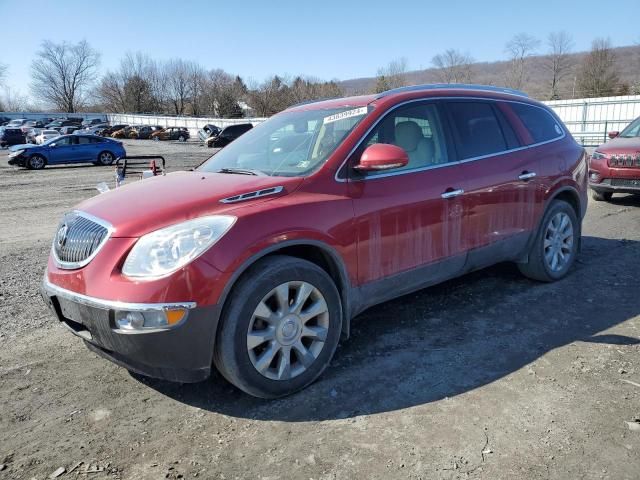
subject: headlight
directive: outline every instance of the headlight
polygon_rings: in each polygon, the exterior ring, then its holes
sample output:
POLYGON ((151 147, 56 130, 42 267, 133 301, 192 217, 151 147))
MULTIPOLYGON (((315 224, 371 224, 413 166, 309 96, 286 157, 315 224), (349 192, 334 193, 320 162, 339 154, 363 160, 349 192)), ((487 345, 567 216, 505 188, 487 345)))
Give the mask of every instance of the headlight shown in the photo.
POLYGON ((161 229, 143 236, 136 243, 126 259, 122 271, 125 276, 132 277, 159 277, 172 273, 190 262, 202 254, 218 241, 231 227, 235 223, 236 217, 230 216, 217 215, 213 216, 202 217, 161 229))
POLYGON ((14 157, 22 155, 25 151, 23 148, 22 150, 18 150, 10 153, 9 157, 14 157))
POLYGON ((594 151, 594 153, 592 155, 592 159, 597 160, 606 158, 606 155, 600 152, 596 151, 594 151))

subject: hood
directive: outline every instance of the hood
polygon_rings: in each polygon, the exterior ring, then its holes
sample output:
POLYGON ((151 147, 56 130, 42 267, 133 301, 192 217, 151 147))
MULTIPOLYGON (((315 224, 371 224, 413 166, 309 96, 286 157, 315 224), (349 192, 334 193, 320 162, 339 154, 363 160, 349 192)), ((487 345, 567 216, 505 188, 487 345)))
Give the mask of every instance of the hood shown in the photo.
POLYGON ((114 227, 113 237, 137 237, 166 226, 190 219, 206 215, 225 213, 250 203, 263 202, 290 193, 298 187, 303 179, 299 177, 280 177, 225 174, 194 171, 192 172, 176 172, 130 183, 106 193, 98 195, 78 205, 77 209, 107 221, 114 227), (263 197, 230 203, 221 203, 221 199, 278 186, 284 187, 281 192, 263 197))
POLYGON ((608 142, 599 146, 596 150, 602 153, 613 154, 619 154, 623 153, 628 154, 633 154, 640 153, 640 137, 634 137, 628 138, 616 137, 608 142))
POLYGON ((19 150, 23 150, 32 148, 39 147, 39 145, 31 144, 21 144, 17 145, 14 145, 8 148, 10 152, 14 152, 19 150))

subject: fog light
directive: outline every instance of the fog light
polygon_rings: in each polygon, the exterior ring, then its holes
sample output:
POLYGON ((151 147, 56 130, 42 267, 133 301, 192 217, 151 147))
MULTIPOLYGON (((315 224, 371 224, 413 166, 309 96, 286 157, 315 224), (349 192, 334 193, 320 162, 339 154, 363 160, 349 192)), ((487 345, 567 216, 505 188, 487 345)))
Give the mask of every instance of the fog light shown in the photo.
POLYGON ((600 175, 596 172, 592 172, 594 171, 590 172, 590 180, 591 180, 595 182, 599 181, 600 177, 600 175))
POLYGON ((177 308, 177 309, 140 312, 134 311, 115 311, 115 320, 118 328, 124 330, 135 330, 154 329, 173 326, 183 320, 186 315, 186 309, 177 308))

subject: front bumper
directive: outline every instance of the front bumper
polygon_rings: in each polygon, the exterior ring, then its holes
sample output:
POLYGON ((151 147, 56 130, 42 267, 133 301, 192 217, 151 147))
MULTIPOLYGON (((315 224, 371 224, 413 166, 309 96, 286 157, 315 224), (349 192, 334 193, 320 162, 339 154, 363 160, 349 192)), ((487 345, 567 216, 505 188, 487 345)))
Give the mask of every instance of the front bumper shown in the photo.
POLYGON ((142 375, 173 381, 187 383, 202 381, 210 375, 213 356, 215 334, 221 310, 217 305, 200 307, 191 302, 163 304, 157 303, 152 304, 130 303, 104 300, 79 294, 54 285, 45 278, 42 283, 41 294, 46 304, 52 309, 59 321, 75 335, 83 339, 89 349, 119 365, 142 375), (186 318, 174 327, 162 328, 145 331, 125 331, 117 328, 115 321, 115 310, 128 311, 155 311, 174 307, 189 308, 186 318), (62 302, 66 306, 66 310, 72 310, 74 319, 69 318, 63 313, 62 302))
POLYGON ((22 155, 18 156, 12 157, 9 157, 8 163, 9 165, 20 166, 24 166, 26 162, 26 158, 22 155))
POLYGON ((589 183, 590 188, 597 192, 626 193, 640 193, 640 178, 636 179, 632 178, 607 178, 598 183, 589 183))

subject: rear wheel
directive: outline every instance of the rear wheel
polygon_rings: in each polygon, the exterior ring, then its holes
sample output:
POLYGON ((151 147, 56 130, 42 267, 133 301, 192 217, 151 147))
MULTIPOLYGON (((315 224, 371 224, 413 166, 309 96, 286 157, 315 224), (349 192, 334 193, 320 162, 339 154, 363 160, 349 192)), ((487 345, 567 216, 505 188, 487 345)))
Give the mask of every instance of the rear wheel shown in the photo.
POLYGON ((106 152, 101 152, 98 157, 97 164, 103 166, 107 166, 112 164, 114 160, 114 155, 110 152, 104 151, 106 152))
POLYGON ((27 161, 26 165, 28 169, 37 170, 43 169, 45 167, 46 163, 46 159, 42 156, 38 154, 33 154, 27 161))
POLYGON ((160 140, 159 136, 154 136, 153 139, 154 141, 158 141, 160 140))
POLYGON ((575 260, 581 234, 581 227, 576 214, 572 206, 563 200, 556 200, 551 203, 545 214, 530 250, 527 262, 518 264, 521 273, 532 279, 547 282, 558 280, 564 277, 568 272, 575 260))
POLYGON ((235 287, 224 310, 214 352, 214 361, 217 368, 226 379, 245 392, 261 398, 276 398, 296 392, 313 382, 327 367, 336 349, 340 335, 342 309, 339 295, 335 285, 325 271, 311 262, 286 256, 273 256, 260 261, 248 270, 235 287))
POLYGON ((182 142, 186 141, 186 140, 185 136, 182 135, 178 137, 178 141, 182 142))
POLYGON ((613 193, 611 192, 600 192, 593 190, 592 191, 592 196, 593 200, 598 201, 610 201, 612 198, 613 193))

